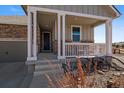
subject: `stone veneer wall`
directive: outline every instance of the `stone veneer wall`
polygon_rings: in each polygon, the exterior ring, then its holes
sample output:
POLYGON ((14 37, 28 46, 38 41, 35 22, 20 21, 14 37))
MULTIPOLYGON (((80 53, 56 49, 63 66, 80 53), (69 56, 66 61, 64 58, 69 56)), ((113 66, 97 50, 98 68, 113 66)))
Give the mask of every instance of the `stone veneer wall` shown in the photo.
POLYGON ((0 38, 27 38, 27 26, 23 25, 17 25, 13 24, 15 25, 11 24, 0 24, 0 38))
POLYGON ((38 25, 37 30, 37 41, 38 53, 40 53, 41 49, 39 48, 41 48, 40 44, 41 46, 41 38, 40 31, 40 27, 38 25))

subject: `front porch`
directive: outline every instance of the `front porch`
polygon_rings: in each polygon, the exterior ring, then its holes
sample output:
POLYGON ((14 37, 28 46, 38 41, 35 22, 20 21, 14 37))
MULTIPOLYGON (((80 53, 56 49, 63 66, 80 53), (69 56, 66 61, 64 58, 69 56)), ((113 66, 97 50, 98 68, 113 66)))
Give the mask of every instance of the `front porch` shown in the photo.
MULTIPOLYGON (((101 43, 65 43, 65 54, 66 58, 80 56, 94 56, 92 55, 99 56, 105 56, 106 52, 105 51, 106 47, 105 49, 105 44, 101 43)), ((38 53, 38 60, 53 60, 57 59, 57 54, 50 52, 46 52, 48 53, 38 53)))
POLYGON ((38 8, 29 8, 28 15, 28 52, 27 61, 32 61, 48 59, 52 60, 55 59, 66 59, 67 57, 86 56, 93 56, 91 55, 100 56, 108 55, 111 56, 112 54, 112 38, 111 19, 106 18, 102 17, 98 17, 90 15, 90 16, 85 15, 81 15, 74 13, 67 12, 63 13, 54 11, 45 10, 38 8), (94 30, 92 29, 98 25, 103 23, 107 24, 106 25, 106 43, 104 44, 100 43, 102 44, 95 43, 94 38, 94 30), (75 40, 78 40, 76 36, 77 35, 79 35, 73 31, 73 29, 72 24, 76 29, 80 29, 80 33, 79 37, 80 37, 78 42, 75 40), (42 34, 45 33, 50 33, 49 36, 46 36, 42 34), (49 37, 50 38, 45 38, 45 37, 49 37), (76 39, 73 38, 76 37, 76 39), (75 37, 74 35, 75 33, 75 37), (45 45, 46 43, 46 47, 45 45))

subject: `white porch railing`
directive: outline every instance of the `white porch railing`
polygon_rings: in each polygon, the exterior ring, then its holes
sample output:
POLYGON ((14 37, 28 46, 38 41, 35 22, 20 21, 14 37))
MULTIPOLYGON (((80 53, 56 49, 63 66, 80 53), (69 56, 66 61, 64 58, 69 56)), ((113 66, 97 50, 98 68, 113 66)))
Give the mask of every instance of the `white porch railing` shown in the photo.
POLYGON ((105 55, 105 44, 99 43, 66 43, 65 46, 65 56, 68 57, 83 56, 90 56, 94 55, 98 56, 101 55, 105 55))
POLYGON ((94 43, 94 55, 100 56, 105 55, 106 55, 106 44, 104 43, 94 43))

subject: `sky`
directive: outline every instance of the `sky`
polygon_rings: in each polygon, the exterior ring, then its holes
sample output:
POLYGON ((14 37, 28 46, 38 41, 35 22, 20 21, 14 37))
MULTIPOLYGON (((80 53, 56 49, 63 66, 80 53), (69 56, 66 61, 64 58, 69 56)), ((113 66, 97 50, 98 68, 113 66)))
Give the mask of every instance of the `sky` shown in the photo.
POLYGON ((22 16, 25 15, 25 14, 21 6, 19 5, 0 5, 0 16, 7 16, 18 15, 22 16))
MULTIPOLYGON (((124 41, 124 5, 115 5, 116 8, 120 11, 121 15, 119 18, 113 20, 112 27, 112 37, 113 35, 112 41, 115 42, 120 42, 124 41)), ((0 5, 0 16, 8 16, 17 15, 21 16, 25 15, 25 14, 21 6, 19 5, 0 5)), ((104 43, 105 41, 105 25, 103 25, 105 24, 101 25, 95 28, 95 32, 94 35, 96 36, 94 36, 96 44, 97 43, 104 43)))

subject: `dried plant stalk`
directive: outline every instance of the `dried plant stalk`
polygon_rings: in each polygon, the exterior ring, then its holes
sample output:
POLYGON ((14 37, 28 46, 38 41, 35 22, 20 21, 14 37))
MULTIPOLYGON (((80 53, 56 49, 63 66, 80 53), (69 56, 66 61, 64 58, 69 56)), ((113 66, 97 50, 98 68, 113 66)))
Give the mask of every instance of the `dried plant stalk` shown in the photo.
POLYGON ((82 64, 81 63, 80 58, 77 58, 77 69, 78 79, 78 83, 80 80, 80 85, 83 86, 84 86, 85 82, 85 77, 84 72, 82 68, 82 64))
POLYGON ((48 83, 48 87, 55 87, 55 85, 52 80, 49 76, 50 75, 45 74, 46 79, 47 77, 48 83))

